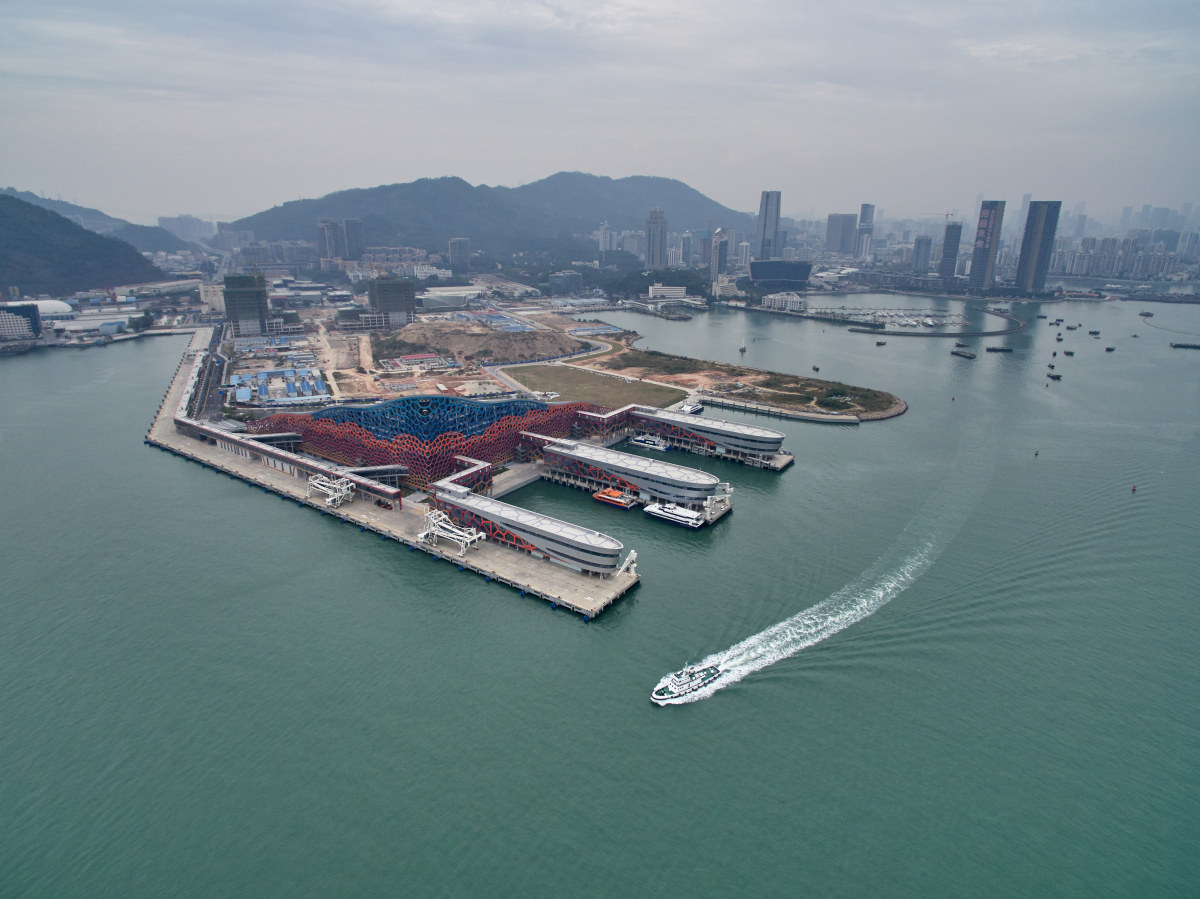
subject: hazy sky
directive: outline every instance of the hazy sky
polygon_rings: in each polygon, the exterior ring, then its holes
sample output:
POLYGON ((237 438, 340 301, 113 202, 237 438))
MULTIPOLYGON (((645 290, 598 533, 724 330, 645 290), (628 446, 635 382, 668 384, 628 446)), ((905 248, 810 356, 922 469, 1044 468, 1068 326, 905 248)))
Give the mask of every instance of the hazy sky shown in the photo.
POLYGON ((8 0, 0 6, 0 184, 76 202, 140 223, 179 213, 236 218, 299 197, 442 175, 513 187, 567 169, 612 176, 643 174, 678 178, 726 205, 754 213, 761 189, 783 190, 783 214, 807 218, 875 202, 885 214, 971 213, 977 193, 1019 204, 1021 195, 1086 203, 1092 216, 1117 214, 1122 206, 1200 201, 1200 13, 1194 0, 951 2, 752 0, 717 3, 706 0, 324 0, 94 0, 85 5, 49 0, 8 0))

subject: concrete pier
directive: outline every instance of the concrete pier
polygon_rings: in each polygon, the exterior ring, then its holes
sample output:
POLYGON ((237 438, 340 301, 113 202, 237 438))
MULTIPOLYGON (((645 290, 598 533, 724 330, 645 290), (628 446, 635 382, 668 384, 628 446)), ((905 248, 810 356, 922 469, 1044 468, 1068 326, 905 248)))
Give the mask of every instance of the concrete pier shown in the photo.
MULTIPOLYGON (((489 542, 480 543, 461 556, 456 545, 431 546, 418 540, 428 505, 407 501, 391 511, 361 500, 329 508, 320 496, 308 497, 307 480, 266 465, 262 459, 247 458, 178 433, 173 419, 190 374, 191 361, 184 357, 144 442, 195 462, 296 503, 401 544, 480 575, 488 581, 496 581, 582 615, 587 621, 601 612, 641 580, 634 567, 611 577, 588 575, 524 553, 489 542)), ((198 332, 189 351, 194 352, 207 342, 198 332)))

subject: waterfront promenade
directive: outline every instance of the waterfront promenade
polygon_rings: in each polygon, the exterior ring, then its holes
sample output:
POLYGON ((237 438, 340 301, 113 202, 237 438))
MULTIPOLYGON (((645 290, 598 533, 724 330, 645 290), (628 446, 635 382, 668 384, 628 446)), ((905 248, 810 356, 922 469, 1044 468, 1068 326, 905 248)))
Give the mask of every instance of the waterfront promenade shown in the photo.
POLYGON ((174 418, 191 370, 191 354, 207 345, 208 335, 198 331, 184 356, 146 436, 145 442, 242 481, 253 487, 350 524, 429 555, 518 590, 523 595, 532 595, 581 614, 586 620, 596 616, 641 580, 634 565, 613 577, 590 576, 540 558, 484 540, 460 557, 456 546, 446 543, 434 546, 418 540, 429 507, 414 496, 391 511, 361 500, 330 509, 320 496, 308 497, 306 480, 265 465, 261 459, 243 457, 177 432, 174 418))

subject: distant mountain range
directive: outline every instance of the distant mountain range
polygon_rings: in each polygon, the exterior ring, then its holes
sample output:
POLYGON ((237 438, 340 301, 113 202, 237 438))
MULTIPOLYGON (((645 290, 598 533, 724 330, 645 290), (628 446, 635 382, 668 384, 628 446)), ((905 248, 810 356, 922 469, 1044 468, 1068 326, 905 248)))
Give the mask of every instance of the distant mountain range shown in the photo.
MULTIPOLYGON (((333 193, 320 198, 292 201, 234 222, 235 229, 252 231, 258 240, 315 240, 318 219, 362 218, 368 246, 412 246, 444 252, 451 237, 469 237, 472 249, 501 254, 550 248, 567 260, 589 251, 583 239, 606 222, 612 231, 643 230, 650 210, 658 206, 666 213, 669 230, 698 232, 718 227, 748 235, 754 230, 754 216, 725 207, 678 180, 645 176, 613 178, 575 172, 561 173, 517 188, 473 186, 459 177, 444 177, 333 193)), ((91 287, 158 279, 163 273, 132 251, 172 251, 190 246, 164 229, 135 225, 97 210, 11 188, 0 190, 4 204, 0 232, 6 239, 0 246, 0 290, 16 284, 25 292, 67 293, 91 287), (85 239, 88 234, 116 240, 99 243, 85 239), (48 243, 39 249, 35 236, 40 234, 48 243), (54 216, 35 217, 29 207, 54 216)))
POLYGON ((166 279, 164 273, 150 263, 130 244, 115 237, 100 235, 53 211, 25 201, 6 192, 0 192, 0 290, 7 296, 10 287, 16 286, 23 295, 66 295, 81 290, 166 279))
POLYGON ((136 225, 124 220, 110 216, 96 209, 80 206, 64 201, 45 198, 28 191, 21 191, 9 187, 0 192, 0 196, 7 195, 56 213, 95 233, 115 237, 128 243, 141 252, 169 252, 189 248, 188 244, 161 227, 136 225))
POLYGON ((469 237, 473 249, 510 253, 541 241, 587 235, 606 222, 615 231, 644 229, 648 213, 658 205, 666 214, 670 231, 696 231, 718 226, 748 234, 754 230, 754 216, 727 208, 677 180, 645 176, 616 179, 575 172, 558 174, 517 188, 473 186, 458 177, 447 177, 336 192, 320 198, 292 201, 232 223, 237 229, 253 231, 257 240, 314 240, 318 219, 362 218, 368 246, 413 246, 442 251, 451 237, 469 237))

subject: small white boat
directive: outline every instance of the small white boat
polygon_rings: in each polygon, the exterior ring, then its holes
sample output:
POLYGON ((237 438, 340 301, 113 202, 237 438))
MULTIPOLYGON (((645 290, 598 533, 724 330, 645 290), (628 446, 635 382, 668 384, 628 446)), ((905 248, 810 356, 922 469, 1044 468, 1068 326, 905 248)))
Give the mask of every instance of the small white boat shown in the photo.
POLYGON ((699 414, 703 412, 704 406, 698 402, 686 402, 680 406, 680 411, 686 414, 699 414))

